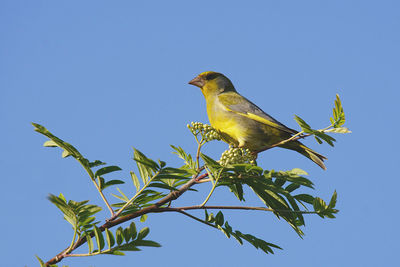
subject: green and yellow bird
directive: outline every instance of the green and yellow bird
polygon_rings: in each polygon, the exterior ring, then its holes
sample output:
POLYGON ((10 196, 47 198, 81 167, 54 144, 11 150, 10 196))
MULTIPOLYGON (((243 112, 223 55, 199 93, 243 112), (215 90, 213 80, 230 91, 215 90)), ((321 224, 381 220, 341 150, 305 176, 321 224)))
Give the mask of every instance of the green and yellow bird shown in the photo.
MULTIPOLYGON (((247 148, 254 152, 261 151, 271 146, 289 138, 298 132, 285 126, 267 114, 257 106, 237 92, 232 83, 227 77, 220 73, 209 71, 200 74, 188 83, 200 88, 206 100, 208 117, 211 125, 220 133, 224 141, 236 147, 247 148)), ((325 170, 326 168, 323 162, 326 157, 312 150, 298 141, 290 141, 279 146, 280 147, 296 151, 310 159, 325 170)))

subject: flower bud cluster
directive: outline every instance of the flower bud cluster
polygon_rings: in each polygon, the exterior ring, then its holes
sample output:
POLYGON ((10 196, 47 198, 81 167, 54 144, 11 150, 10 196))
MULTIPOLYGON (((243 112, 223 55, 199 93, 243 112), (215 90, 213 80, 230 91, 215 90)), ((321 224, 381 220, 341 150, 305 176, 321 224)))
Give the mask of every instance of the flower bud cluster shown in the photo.
POLYGON ((240 164, 244 163, 255 164, 256 156, 248 149, 231 147, 227 150, 223 152, 219 161, 222 166, 226 166, 230 164, 240 164))
POLYGON ((198 122, 190 122, 192 123, 187 125, 187 126, 192 133, 192 134, 196 135, 201 134, 201 135, 204 139, 206 142, 214 140, 221 140, 219 133, 211 126, 207 124, 205 124, 198 122))

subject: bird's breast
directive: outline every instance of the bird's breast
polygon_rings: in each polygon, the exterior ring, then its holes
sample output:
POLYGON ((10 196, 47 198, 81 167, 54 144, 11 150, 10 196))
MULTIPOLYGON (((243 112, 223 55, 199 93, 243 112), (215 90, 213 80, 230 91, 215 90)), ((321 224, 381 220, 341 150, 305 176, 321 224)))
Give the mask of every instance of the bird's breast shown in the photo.
POLYGON ((218 101, 207 101, 207 111, 209 119, 211 126, 225 135, 225 138, 228 143, 234 143, 235 145, 239 145, 246 135, 247 130, 248 130, 246 126, 241 123, 241 116, 229 111, 218 101))

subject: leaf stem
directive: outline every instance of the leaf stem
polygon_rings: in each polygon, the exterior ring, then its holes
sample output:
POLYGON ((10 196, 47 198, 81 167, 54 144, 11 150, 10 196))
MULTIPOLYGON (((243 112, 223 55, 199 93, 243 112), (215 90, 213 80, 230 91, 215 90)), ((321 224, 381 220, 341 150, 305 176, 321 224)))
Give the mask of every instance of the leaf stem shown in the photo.
POLYGON ((72 240, 70 245, 66 251, 65 253, 69 253, 71 251, 76 239, 77 233, 77 226, 74 227, 74 232, 72 240))
POLYGON ((214 191, 217 185, 219 179, 222 172, 223 168, 220 169, 218 175, 215 179, 214 181, 213 176, 210 172, 206 166, 205 168, 208 174, 213 185, 208 195, 204 201, 200 206, 202 207, 203 206, 207 203, 214 191))

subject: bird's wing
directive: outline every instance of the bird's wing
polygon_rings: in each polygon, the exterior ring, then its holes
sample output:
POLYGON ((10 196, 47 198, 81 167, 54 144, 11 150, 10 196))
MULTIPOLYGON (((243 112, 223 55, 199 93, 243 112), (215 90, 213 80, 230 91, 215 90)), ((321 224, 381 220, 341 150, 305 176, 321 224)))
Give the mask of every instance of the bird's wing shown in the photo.
POLYGON ((218 95, 219 101, 227 110, 259 122, 264 124, 278 129, 291 134, 296 134, 296 131, 287 127, 263 111, 257 106, 253 103, 244 97, 235 92, 228 92, 218 95))

